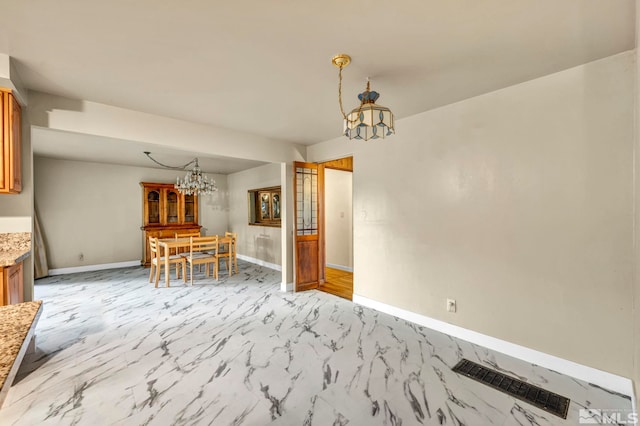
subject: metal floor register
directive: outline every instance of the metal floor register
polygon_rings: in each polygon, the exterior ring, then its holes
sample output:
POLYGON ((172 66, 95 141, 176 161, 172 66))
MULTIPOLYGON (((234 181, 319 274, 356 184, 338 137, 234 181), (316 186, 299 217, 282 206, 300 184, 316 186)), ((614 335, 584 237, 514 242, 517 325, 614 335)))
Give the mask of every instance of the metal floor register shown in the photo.
POLYGON ((454 366, 453 371, 461 374, 521 400, 566 420, 570 399, 506 375, 497 371, 490 369, 466 359, 462 359, 459 363, 454 366))

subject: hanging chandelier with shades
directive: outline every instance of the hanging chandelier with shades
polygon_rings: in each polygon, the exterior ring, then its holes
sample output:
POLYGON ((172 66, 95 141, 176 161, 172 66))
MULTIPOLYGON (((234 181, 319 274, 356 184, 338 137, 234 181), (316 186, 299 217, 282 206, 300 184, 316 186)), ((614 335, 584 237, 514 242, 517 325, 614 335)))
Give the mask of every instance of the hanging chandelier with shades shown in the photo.
POLYGON ((218 190, 215 181, 202 172, 199 166, 197 157, 182 166, 169 166, 162 163, 153 158, 150 152, 146 151, 143 153, 155 163, 165 168, 175 170, 186 170, 190 165, 194 165, 193 169, 187 172, 184 178, 177 177, 175 187, 180 193, 187 195, 208 195, 218 190))
POLYGON ((351 56, 344 54, 339 54, 332 58, 332 64, 339 68, 339 81, 338 94, 340 110, 344 120, 343 134, 350 139, 358 139, 365 140, 383 138, 395 133, 393 113, 386 107, 376 104, 376 102, 379 97, 379 93, 371 90, 368 78, 367 83, 366 90, 358 95, 360 101, 360 105, 352 110, 349 114, 345 114, 342 103, 342 69, 351 63, 351 56))

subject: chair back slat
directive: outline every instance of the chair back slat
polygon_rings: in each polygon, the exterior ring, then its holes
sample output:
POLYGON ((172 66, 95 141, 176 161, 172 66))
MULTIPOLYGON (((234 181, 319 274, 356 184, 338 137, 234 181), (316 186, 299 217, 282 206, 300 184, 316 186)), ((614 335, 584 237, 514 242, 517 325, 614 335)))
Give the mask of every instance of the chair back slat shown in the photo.
POLYGON ((193 235, 190 239, 190 256, 193 256, 193 252, 217 252, 218 248, 218 236, 193 237, 193 235))
POLYGON ((157 255, 158 249, 158 239, 154 237, 149 237, 149 243, 150 251, 152 255, 152 257, 155 257, 157 255))
POLYGON ((176 232, 175 234, 175 238, 177 239, 181 238, 196 237, 200 237, 200 231, 190 231, 188 232, 176 232))

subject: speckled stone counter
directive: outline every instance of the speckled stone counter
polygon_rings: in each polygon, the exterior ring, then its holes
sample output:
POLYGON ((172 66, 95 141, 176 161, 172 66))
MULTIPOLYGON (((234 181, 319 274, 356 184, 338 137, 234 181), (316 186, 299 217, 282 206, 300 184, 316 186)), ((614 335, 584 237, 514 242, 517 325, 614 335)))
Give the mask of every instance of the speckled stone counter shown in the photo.
POLYGON ((0 267, 12 266, 22 261, 29 256, 31 249, 31 232, 21 232, 19 233, 0 233, 0 267))
POLYGON ((0 306, 0 408, 17 373, 30 341, 32 337, 39 317, 42 309, 42 301, 34 301, 4 306, 0 306))

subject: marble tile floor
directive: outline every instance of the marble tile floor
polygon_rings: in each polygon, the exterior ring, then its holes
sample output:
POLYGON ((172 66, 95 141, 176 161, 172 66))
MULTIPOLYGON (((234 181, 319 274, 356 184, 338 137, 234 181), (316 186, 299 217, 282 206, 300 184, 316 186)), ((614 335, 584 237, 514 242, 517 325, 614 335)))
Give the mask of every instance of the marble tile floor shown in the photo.
POLYGON ((193 288, 176 281, 171 288, 155 288, 147 282, 148 271, 138 267, 52 277, 36 281, 35 296, 44 301, 44 310, 37 328, 37 352, 24 360, 19 376, 0 411, 0 425, 489 425, 578 425, 578 408, 631 409, 631 399, 426 328, 356 305, 349 301, 323 292, 280 293, 280 272, 239 261, 240 274, 217 281, 199 276, 193 288), (571 398, 569 416, 566 421, 455 373, 450 370, 464 356, 571 398))

